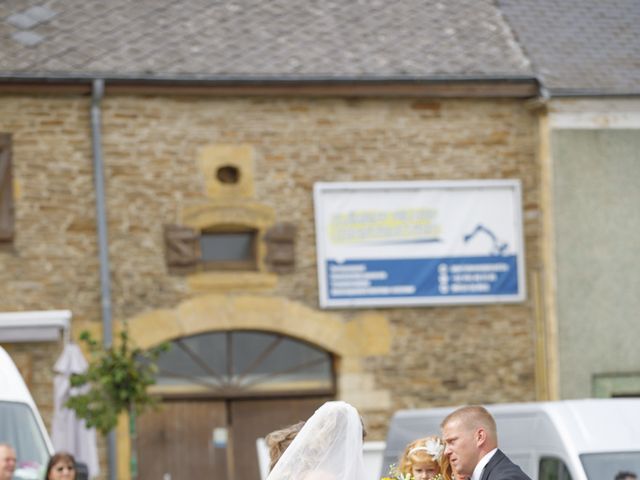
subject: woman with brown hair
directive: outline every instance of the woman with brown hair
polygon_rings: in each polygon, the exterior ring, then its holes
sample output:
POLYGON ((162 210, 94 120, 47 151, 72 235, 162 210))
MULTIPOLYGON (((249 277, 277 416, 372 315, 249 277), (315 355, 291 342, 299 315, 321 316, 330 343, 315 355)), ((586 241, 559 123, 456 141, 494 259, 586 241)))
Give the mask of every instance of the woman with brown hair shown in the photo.
POLYGON ((74 457, 70 453, 60 452, 53 455, 50 459, 48 463, 45 478, 45 480, 75 480, 76 476, 76 463, 74 457))

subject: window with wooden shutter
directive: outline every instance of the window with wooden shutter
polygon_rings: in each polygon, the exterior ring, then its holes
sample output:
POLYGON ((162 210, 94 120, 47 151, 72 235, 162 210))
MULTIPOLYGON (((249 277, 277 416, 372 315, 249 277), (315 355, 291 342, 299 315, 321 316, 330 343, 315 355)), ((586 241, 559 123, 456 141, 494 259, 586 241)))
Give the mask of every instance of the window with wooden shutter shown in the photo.
POLYGON ((12 163, 12 155, 11 134, 0 133, 0 242, 11 242, 14 236, 15 220, 13 190, 12 163))
MULTIPOLYGON (((273 224, 271 218, 260 226, 261 220, 233 223, 229 214, 218 221, 196 222, 187 220, 187 225, 164 225, 165 261, 170 274, 182 274, 233 271, 264 273, 269 271, 281 274, 293 272, 295 265, 295 242, 297 231, 295 224, 284 222, 273 224), (272 225, 265 232, 263 224, 272 225)), ((239 216, 237 211, 231 209, 232 214, 239 216)))
POLYGON ((182 274, 198 271, 221 270, 243 270, 248 271, 257 270, 257 230, 252 228, 232 227, 221 227, 202 230, 197 230, 183 225, 164 225, 165 250, 167 267, 171 273, 182 274))
POLYGON ((270 270, 279 273, 287 273, 292 272, 295 266, 295 248, 296 226, 290 223, 285 222, 274 225, 265 233, 264 240, 267 247, 267 251, 265 261, 270 270))

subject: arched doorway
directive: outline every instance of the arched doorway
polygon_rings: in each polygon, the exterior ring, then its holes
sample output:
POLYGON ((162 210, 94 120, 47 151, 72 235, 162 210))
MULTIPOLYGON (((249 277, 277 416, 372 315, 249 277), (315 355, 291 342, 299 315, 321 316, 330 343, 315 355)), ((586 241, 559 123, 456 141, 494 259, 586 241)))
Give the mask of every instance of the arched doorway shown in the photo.
POLYGON ((204 477, 219 480, 259 480, 256 439, 273 430, 309 417, 318 406, 335 397, 335 377, 333 356, 328 352, 311 344, 281 334, 262 331, 233 330, 218 332, 208 332, 178 338, 171 342, 171 349, 158 360, 158 383, 155 389, 162 398, 161 409, 146 413, 138 419, 138 449, 140 461, 139 470, 141 479, 181 480, 204 477))

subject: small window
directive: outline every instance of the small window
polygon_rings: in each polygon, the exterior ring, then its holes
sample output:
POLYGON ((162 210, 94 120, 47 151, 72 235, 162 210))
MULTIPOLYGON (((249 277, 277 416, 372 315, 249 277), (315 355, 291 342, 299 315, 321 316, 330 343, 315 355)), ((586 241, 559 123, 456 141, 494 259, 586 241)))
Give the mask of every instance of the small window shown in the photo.
POLYGON ((539 480, 571 480, 572 478, 566 465, 561 459, 553 457, 544 457, 540 459, 539 476, 538 475, 539 480))
POLYGON ((220 269, 253 270, 257 269, 256 254, 256 244, 257 230, 248 230, 246 231, 203 231, 200 236, 199 240, 200 244, 200 259, 205 269, 220 269))
POLYGON ((219 168, 216 173, 216 177, 221 183, 226 184, 237 184, 240 179, 240 170, 236 167, 232 165, 226 165, 219 168))

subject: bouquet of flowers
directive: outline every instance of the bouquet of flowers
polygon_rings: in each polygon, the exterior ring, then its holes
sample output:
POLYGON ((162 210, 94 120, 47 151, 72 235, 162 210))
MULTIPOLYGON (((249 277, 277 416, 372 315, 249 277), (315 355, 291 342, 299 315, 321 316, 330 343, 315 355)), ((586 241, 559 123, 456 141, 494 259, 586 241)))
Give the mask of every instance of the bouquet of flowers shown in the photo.
MULTIPOLYGON (((390 466, 389 473, 384 477, 380 480, 415 480, 410 473, 402 473, 398 471, 397 466, 394 464, 390 466)), ((444 480, 443 474, 439 473, 429 479, 432 480, 444 480)))
POLYGON ((388 475, 384 477, 380 480, 413 480, 411 474, 409 473, 404 474, 398 471, 396 464, 392 464, 389 469, 388 475))

